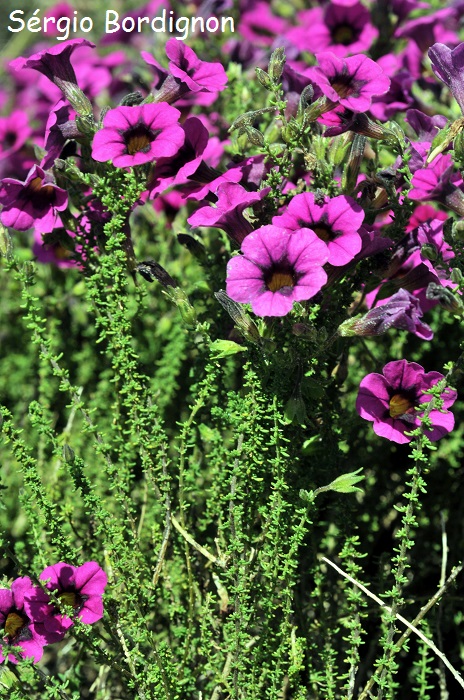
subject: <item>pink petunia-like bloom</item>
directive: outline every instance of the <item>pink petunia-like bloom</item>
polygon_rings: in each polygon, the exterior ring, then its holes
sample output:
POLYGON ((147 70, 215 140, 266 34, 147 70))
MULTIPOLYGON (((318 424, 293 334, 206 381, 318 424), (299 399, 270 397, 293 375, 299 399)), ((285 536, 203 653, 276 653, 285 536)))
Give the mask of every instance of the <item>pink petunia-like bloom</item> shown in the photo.
POLYGON ((166 73, 150 53, 142 50, 141 55, 145 62, 154 67, 161 74, 166 74, 165 79, 159 90, 155 94, 155 102, 173 102, 189 92, 196 93, 208 92, 215 93, 224 89, 227 82, 227 76, 223 67, 219 62, 212 63, 200 60, 194 51, 182 41, 172 38, 166 44, 165 48, 166 54, 169 59, 169 74, 166 73))
POLYGON ((439 154, 434 160, 425 167, 416 170, 411 180, 412 188, 408 193, 409 198, 416 201, 436 201, 441 203, 453 210, 461 216, 464 216, 464 193, 460 187, 462 184, 462 178, 460 174, 455 171, 454 164, 449 154, 439 154))
MULTIPOLYGON (((403 444, 411 441, 411 437, 406 436, 404 432, 410 432, 421 425, 420 418, 430 400, 430 395, 424 393, 444 378, 439 372, 433 371, 426 373, 421 365, 403 360, 388 362, 383 369, 382 374, 374 373, 367 375, 361 382, 356 404, 356 410, 361 417, 369 421, 373 421, 373 429, 376 434, 396 443, 403 444)), ((430 410, 429 417, 432 428, 423 432, 432 441, 436 441, 451 431, 454 426, 454 415, 447 410, 456 400, 458 394, 455 390, 447 388, 441 395, 443 402, 443 410, 430 410)))
POLYGON ((6 659, 17 664, 16 654, 8 653, 7 647, 19 647, 22 657, 32 657, 35 663, 39 661, 43 654, 43 646, 58 641, 64 636, 58 633, 47 632, 43 626, 29 614, 25 607, 25 597, 41 590, 40 588, 33 586, 29 577, 20 577, 13 581, 10 589, 0 589, 0 623, 3 651, 0 651, 0 663, 6 659))
POLYGON ((326 246, 311 229, 303 228, 295 232, 273 225, 266 225, 252 232, 243 240, 241 248, 243 254, 232 258, 227 265, 227 273, 226 290, 229 297, 240 303, 250 303, 255 314, 259 316, 284 316, 290 312, 294 301, 308 300, 320 291, 328 278, 322 266, 327 260, 328 252, 326 246))
POLYGON ((373 97, 385 94, 389 90, 390 80, 378 64, 366 56, 362 55, 357 55, 343 59, 339 58, 330 52, 323 52, 316 55, 319 65, 313 68, 308 69, 307 73, 314 82, 333 105, 339 104, 355 112, 364 112, 369 110, 373 97))
POLYGON ((19 150, 30 136, 32 132, 27 114, 20 110, 15 110, 9 115, 4 117, 0 117, 0 159, 9 158, 11 154, 19 150))
POLYGON ((70 61, 72 53, 78 48, 84 46, 95 48, 95 44, 83 38, 76 38, 61 43, 41 51, 27 58, 20 57, 10 62, 9 66, 15 70, 30 69, 36 70, 44 75, 59 88, 78 113, 92 114, 92 107, 89 101, 78 87, 75 71, 70 61))
POLYGON ((328 262, 334 266, 342 266, 348 263, 361 251, 362 241, 359 231, 364 219, 364 211, 352 198, 342 195, 333 198, 323 197, 317 199, 313 193, 301 193, 292 198, 283 215, 273 217, 274 224, 293 231, 303 228, 311 228, 328 247, 328 262))
POLYGON ((59 612, 46 592, 39 588, 26 595, 24 605, 29 616, 35 621, 41 622, 46 630, 52 632, 61 632, 65 631, 74 624, 74 619, 78 617, 84 624, 93 624, 103 617, 103 604, 102 597, 107 581, 107 576, 101 567, 94 560, 77 567, 62 562, 49 566, 40 574, 39 579, 45 582, 46 588, 54 593, 64 606, 59 612))
POLYGON ((220 228, 226 231, 230 238, 241 244, 246 236, 253 232, 253 226, 249 220, 244 217, 243 213, 245 209, 263 200, 270 190, 269 186, 257 192, 249 192, 239 184, 233 183, 226 183, 219 186, 216 192, 217 201, 213 207, 209 206, 201 207, 188 218, 188 223, 193 226, 204 226, 220 228))
POLYGON ((131 167, 151 162, 157 158, 173 156, 177 153, 183 144, 185 136, 182 128, 178 122, 181 113, 176 109, 165 103, 159 104, 146 104, 135 106, 120 106, 107 112, 103 121, 103 128, 95 134, 92 146, 92 156, 95 161, 104 162, 111 160, 116 167, 131 167))
POLYGON ((378 30, 372 25, 370 13, 364 5, 356 1, 349 4, 333 0, 323 6, 301 11, 297 14, 298 26, 289 30, 285 37, 301 51, 307 51, 309 46, 312 53, 327 50, 340 57, 368 50, 378 35, 378 30))
POLYGON ((11 227, 21 232, 32 228, 41 233, 49 232, 53 229, 58 216, 58 212, 66 209, 68 201, 67 192, 51 182, 43 169, 35 164, 29 172, 24 182, 9 178, 4 178, 0 183, 0 202, 3 206, 0 216, 0 220, 4 226, 11 227))

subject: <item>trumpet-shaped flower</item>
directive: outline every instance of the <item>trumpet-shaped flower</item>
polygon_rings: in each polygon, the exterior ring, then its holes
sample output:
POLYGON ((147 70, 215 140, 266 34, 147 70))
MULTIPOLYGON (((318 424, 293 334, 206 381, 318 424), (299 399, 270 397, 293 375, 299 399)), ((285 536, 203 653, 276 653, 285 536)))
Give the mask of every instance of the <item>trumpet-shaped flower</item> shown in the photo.
POLYGON ((292 230, 311 228, 316 234, 328 247, 328 262, 335 266, 342 266, 348 263, 361 251, 362 241, 359 231, 364 219, 364 213, 362 209, 352 198, 342 195, 332 198, 325 197, 317 199, 313 193, 302 193, 295 196, 290 202, 284 214, 273 217, 273 224, 292 230))
POLYGON ((26 597, 25 608, 31 618, 43 624, 45 629, 51 632, 64 631, 73 625, 74 618, 79 617, 82 623, 93 624, 103 616, 103 608, 102 595, 107 582, 107 575, 96 562, 92 561, 77 567, 61 562, 46 568, 39 577, 44 582, 47 589, 53 592, 60 602, 60 611, 55 605, 45 591, 37 589, 30 595, 26 597))
MULTIPOLYGON (((382 374, 374 373, 367 375, 361 382, 356 404, 357 413, 363 418, 373 422, 373 429, 376 434, 396 443, 403 444, 411 441, 411 437, 406 436, 405 432, 411 431, 421 425, 420 419, 431 397, 424 393, 444 378, 439 372, 433 371, 426 373, 421 365, 404 360, 388 362, 383 369, 382 374)), ((443 402, 443 410, 431 410, 428 416, 431 423, 431 429, 423 432, 432 441, 436 441, 451 431, 454 426, 454 415, 447 410, 457 398, 457 391, 447 388, 441 395, 443 402)))
POLYGON ((324 94, 332 103, 340 105, 355 112, 365 112, 370 108, 373 97, 385 94, 390 86, 390 80, 379 65, 371 59, 363 55, 357 55, 343 59, 339 58, 330 52, 323 52, 316 55, 319 65, 309 70, 308 73, 324 94))
POLYGON ((306 227, 294 232, 274 225, 266 225, 247 235, 241 245, 242 255, 232 258, 227 265, 227 294, 235 301, 243 303, 251 303, 254 313, 260 316, 283 316, 290 312, 294 301, 308 300, 320 291, 328 278, 322 266, 327 260, 328 253, 327 247, 314 232, 306 227))
POLYGON ((185 137, 184 132, 178 122, 180 115, 178 110, 164 103, 159 104, 147 104, 136 106, 120 106, 106 113, 103 122, 103 128, 95 134, 92 147, 92 156, 96 161, 105 162, 111 160, 116 167, 130 167, 150 162, 158 158, 171 156, 175 155, 183 144, 185 137))
POLYGON ((3 651, 0 651, 0 662, 7 658, 14 663, 18 662, 16 655, 8 652, 8 648, 15 648, 24 657, 32 657, 34 662, 38 662, 43 654, 43 647, 47 644, 59 641, 63 635, 58 633, 46 631, 44 627, 29 614, 25 606, 25 597, 42 589, 34 586, 28 577, 21 577, 13 581, 10 589, 0 589, 0 627, 3 644, 3 651))
POLYGON ((37 231, 43 233, 51 231, 56 223, 58 212, 66 209, 68 201, 67 192, 51 182, 43 169, 35 164, 29 172, 24 182, 10 178, 4 178, 0 183, 0 202, 3 206, 0 219, 4 226, 15 228, 20 231, 24 231, 33 227, 37 231))

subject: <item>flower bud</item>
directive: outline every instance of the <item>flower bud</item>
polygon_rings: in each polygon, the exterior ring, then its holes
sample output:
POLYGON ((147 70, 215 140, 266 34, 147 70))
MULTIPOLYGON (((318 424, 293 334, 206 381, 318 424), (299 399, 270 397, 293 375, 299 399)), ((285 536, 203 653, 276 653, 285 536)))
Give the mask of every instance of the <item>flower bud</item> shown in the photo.
POLYGON ((238 353, 247 351, 247 347, 240 345, 234 341, 219 339, 212 342, 210 346, 211 354, 212 359, 223 359, 230 356, 238 353))
POLYGON ((426 298, 430 300, 436 301, 446 310, 456 314, 463 314, 463 304, 459 298, 455 296, 451 290, 433 282, 429 282, 426 292, 426 298))
POLYGON ((438 257, 438 251, 436 247, 433 243, 427 243, 423 245, 422 244, 420 252, 422 257, 430 261, 436 261, 438 257))
POLYGON ((269 75, 265 71, 258 67, 255 70, 257 78, 261 85, 266 89, 270 89, 272 85, 272 81, 269 75))
POLYGON ((463 280, 463 276, 461 270, 458 268, 453 268, 451 271, 451 279, 455 284, 459 285, 461 284, 463 280))
POLYGON ((64 462, 71 464, 74 462, 75 458, 75 454, 72 448, 66 443, 63 446, 62 450, 63 458, 64 462))
POLYGON ((169 297, 176 305, 187 328, 191 329, 195 328, 197 321, 196 313, 187 296, 180 287, 170 287, 168 292, 166 292, 169 297))
POLYGON ((275 83, 279 82, 282 75, 286 60, 285 51, 284 47, 280 47, 275 49, 270 58, 268 69, 269 75, 272 81, 275 83))
POLYGON ((8 232, 0 222, 0 255, 6 258, 7 260, 11 260, 13 248, 11 238, 8 232))

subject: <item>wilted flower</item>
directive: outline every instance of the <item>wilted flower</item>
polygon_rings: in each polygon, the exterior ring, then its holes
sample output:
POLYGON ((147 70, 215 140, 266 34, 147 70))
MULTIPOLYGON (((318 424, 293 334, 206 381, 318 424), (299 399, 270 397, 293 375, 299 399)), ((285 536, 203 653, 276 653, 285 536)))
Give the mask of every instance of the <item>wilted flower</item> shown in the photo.
POLYGON ((433 338, 433 332, 431 328, 420 320, 423 315, 419 299, 403 288, 386 300, 382 300, 379 305, 367 312, 363 317, 350 319, 342 323, 338 330, 340 336, 373 336, 382 334, 393 328, 410 331, 422 339, 429 340, 433 338))
MULTIPOLYGON (((413 430, 421 425, 420 417, 432 397, 424 393, 445 377, 438 372, 434 371, 426 373, 421 365, 403 360, 386 363, 382 374, 374 373, 367 375, 361 382, 356 404, 357 413, 363 418, 374 423, 373 427, 376 434, 397 443, 403 444, 412 441, 405 433, 413 430)), ((458 395, 455 390, 447 388, 441 395, 444 410, 432 409, 428 415, 432 428, 424 430, 425 435, 432 441, 436 441, 451 431, 454 426, 454 415, 447 410, 455 401, 458 395)))
POLYGON ((241 247, 243 255, 232 258, 227 265, 227 294, 235 301, 242 303, 251 303, 254 313, 260 316, 283 316, 290 312, 294 301, 302 301, 312 298, 325 284, 327 276, 322 266, 327 260, 328 251, 326 246, 311 229, 303 228, 295 232, 273 225, 266 225, 252 232, 244 239, 241 247))

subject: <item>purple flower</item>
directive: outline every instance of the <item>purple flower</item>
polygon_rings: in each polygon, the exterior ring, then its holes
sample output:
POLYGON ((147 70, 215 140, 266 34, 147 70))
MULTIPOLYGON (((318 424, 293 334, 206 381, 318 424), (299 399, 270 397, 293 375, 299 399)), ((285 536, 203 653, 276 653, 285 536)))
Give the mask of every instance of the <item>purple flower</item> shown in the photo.
POLYGON ((439 154, 432 162, 425 167, 416 170, 411 180, 412 188, 408 193, 409 198, 416 201, 437 201, 445 205, 460 215, 464 217, 464 193, 457 185, 462 184, 462 179, 460 175, 454 171, 454 164, 449 154, 439 154))
MULTIPOLYGON (((397 443, 403 444, 410 442, 411 438, 406 436, 405 432, 411 431, 422 424, 419 419, 431 397, 423 393, 444 378, 439 372, 434 371, 425 373, 423 367, 417 363, 401 360, 386 363, 382 374, 374 373, 367 375, 361 382, 356 404, 356 410, 361 417, 374 423, 373 427, 376 434, 397 443)), ((447 410, 455 401, 458 395, 455 390, 447 388, 441 395, 444 410, 431 410, 429 414, 432 430, 425 430, 425 435, 432 441, 436 441, 451 431, 454 426, 454 415, 447 410)))
POLYGON ((242 215, 245 209, 262 200, 270 190, 269 186, 257 192, 249 192, 239 184, 233 183, 226 183, 219 186, 216 193, 218 199, 214 207, 206 206, 199 209, 187 220, 190 225, 216 227, 225 230, 228 235, 239 244, 243 243, 244 238, 253 231, 253 225, 242 215))
POLYGON ((9 115, 4 117, 0 117, 0 158, 4 159, 20 149, 29 137, 32 132, 27 115, 23 111, 15 110, 9 115))
POLYGON ((47 152, 46 156, 42 160, 40 165, 45 171, 53 166, 55 161, 60 155, 68 138, 79 138, 81 135, 77 128, 75 121, 70 121, 71 107, 63 100, 59 100, 50 113, 46 126, 44 147, 47 152))
POLYGON ((273 225, 266 225, 252 232, 243 240, 241 248, 243 255, 236 256, 228 262, 226 292, 235 301, 242 303, 251 303, 254 313, 260 316, 283 316, 290 312, 294 301, 302 301, 312 298, 325 284, 327 276, 322 266, 327 260, 327 247, 311 229, 303 228, 295 232, 273 225))
POLYGON ((66 191, 51 183, 41 167, 34 165, 29 172, 25 181, 23 182, 10 178, 3 179, 0 183, 0 204, 3 204, 3 209, 0 215, 0 219, 4 226, 15 228, 20 231, 24 231, 34 227, 36 231, 43 233, 51 231, 57 219, 57 212, 65 210, 67 206, 68 196, 66 191))
POLYGON ((283 215, 273 217, 273 223, 278 226, 282 226, 290 230, 297 230, 303 228, 311 228, 328 247, 328 262, 335 266, 341 266, 348 263, 361 251, 362 241, 359 231, 364 219, 364 211, 352 198, 342 195, 332 198, 324 197, 317 199, 313 193, 301 193, 292 198, 283 215))
POLYGON ((5 647, 20 647, 22 657, 32 657, 34 662, 38 662, 43 654, 43 648, 46 644, 61 640, 62 635, 51 634, 47 633, 43 626, 30 615, 25 607, 25 597, 42 589, 33 586, 31 580, 27 577, 21 577, 13 581, 10 589, 0 589, 0 626, 3 642, 3 651, 0 651, 0 662, 4 661, 6 657, 15 664, 17 661, 16 656, 5 651, 5 647))
POLYGON ((240 23, 238 29, 239 34, 246 40, 250 41, 255 47, 264 45, 271 46, 276 36, 283 35, 288 31, 288 21, 273 14, 270 4, 262 0, 252 4, 250 8, 241 14, 240 23))
POLYGON ((432 69, 439 79, 449 88, 464 114, 464 42, 452 49, 441 43, 436 43, 429 49, 428 54, 432 64, 432 69))
POLYGON ((103 128, 95 134, 92 146, 92 156, 96 161, 105 162, 111 160, 116 167, 129 167, 151 162, 157 158, 172 156, 176 154, 184 142, 184 132, 178 122, 180 115, 179 111, 166 103, 160 104, 145 104, 131 107, 121 106, 107 112, 103 121, 103 128))
POLYGON ((151 174, 151 179, 147 188, 151 197, 162 192, 168 188, 187 183, 189 177, 195 178, 195 173, 203 163, 202 158, 209 141, 208 131, 197 117, 190 117, 181 126, 185 135, 184 143, 174 157, 159 158, 151 174))
POLYGON ((103 617, 103 604, 102 597, 107 581, 107 575, 96 562, 91 561, 77 567, 61 562, 48 567, 40 574, 39 579, 46 582, 45 587, 54 593, 64 606, 59 612, 46 592, 41 589, 36 589, 25 597, 25 607, 31 618, 42 623, 45 629, 51 632, 59 632, 67 629, 73 625, 73 619, 77 617, 85 624, 93 624, 103 617))
POLYGON ((390 79, 374 61, 363 55, 357 55, 343 59, 339 58, 329 51, 315 55, 320 65, 308 70, 308 74, 319 87, 323 93, 332 103, 341 105, 355 112, 365 112, 370 108, 372 97, 385 94, 390 86, 390 79))
POLYGON ((169 66, 170 74, 166 74, 155 59, 148 52, 142 51, 141 55, 145 62, 155 67, 159 73, 166 75, 165 81, 155 95, 155 102, 173 102, 188 92, 208 92, 215 93, 223 90, 227 82, 227 76, 223 67, 219 62, 213 63, 201 61, 193 50, 181 41, 173 38, 167 42, 165 47, 166 55, 170 59, 169 66))
POLYGON ((15 70, 32 69, 39 71, 54 83, 63 93, 79 113, 91 114, 92 110, 90 103, 81 92, 78 87, 75 72, 70 60, 72 53, 81 46, 96 47, 93 43, 85 39, 77 38, 61 43, 39 52, 27 58, 20 57, 10 62, 9 66, 15 70))
POLYGON ((302 51, 307 51, 309 47, 312 53, 329 50, 337 56, 342 57, 355 53, 367 51, 378 36, 378 30, 373 26, 369 12, 361 3, 356 1, 350 4, 341 3, 334 0, 323 7, 318 7, 298 13, 298 26, 287 32, 286 37, 302 51))
POLYGON ((446 7, 423 16, 410 20, 407 22, 395 32, 395 38, 407 38, 413 40, 424 54, 435 42, 439 41, 449 43, 457 44, 459 40, 457 35, 453 28, 458 28, 455 13, 454 7, 446 7))
POLYGON ((406 290, 401 289, 389 298, 380 302, 377 306, 369 311, 361 318, 347 319, 339 328, 339 334, 343 336, 371 336, 380 335, 392 328, 409 331, 421 338, 428 340, 433 339, 433 332, 431 328, 420 320, 423 315, 419 300, 406 290))

